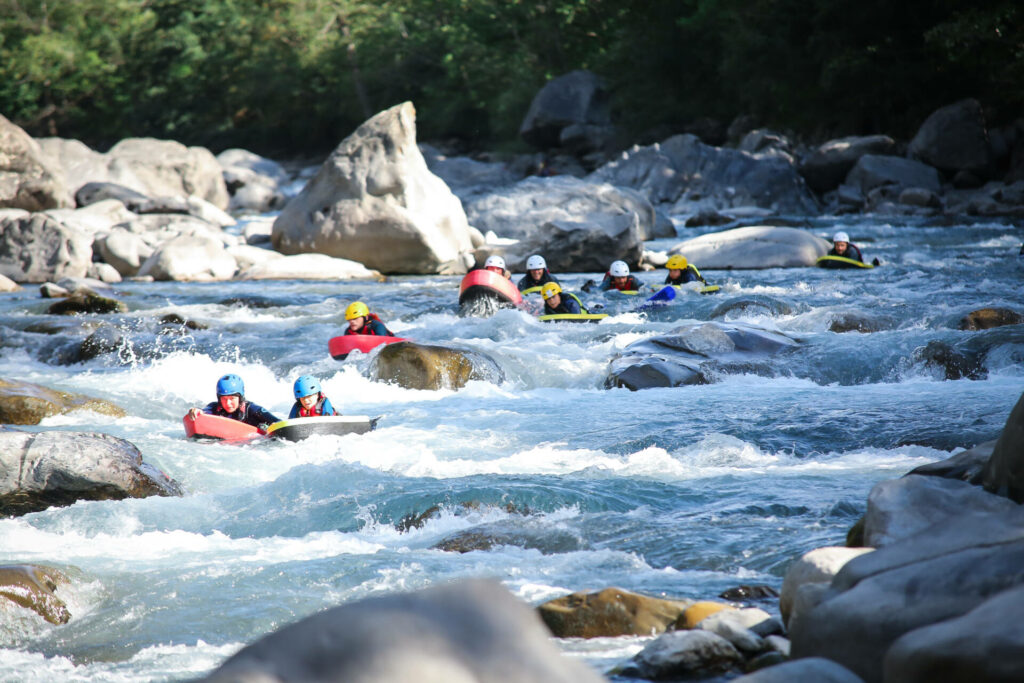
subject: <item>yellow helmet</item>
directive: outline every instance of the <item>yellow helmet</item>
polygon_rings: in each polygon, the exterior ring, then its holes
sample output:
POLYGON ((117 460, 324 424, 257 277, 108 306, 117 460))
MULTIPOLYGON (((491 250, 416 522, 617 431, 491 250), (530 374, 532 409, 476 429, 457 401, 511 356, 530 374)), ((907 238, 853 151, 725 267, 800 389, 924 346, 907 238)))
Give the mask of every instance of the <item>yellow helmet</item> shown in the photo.
POLYGON ((544 284, 541 290, 541 294, 544 300, 547 300, 561 293, 562 289, 558 283, 554 282, 549 282, 544 284))
POLYGON ((369 310, 365 303, 358 301, 352 303, 346 308, 345 315, 346 320, 352 320, 359 317, 365 317, 369 315, 369 310))
POLYGON ((687 268, 688 262, 684 256, 676 254, 669 258, 666 264, 666 268, 670 270, 678 269, 679 270, 683 270, 687 268))

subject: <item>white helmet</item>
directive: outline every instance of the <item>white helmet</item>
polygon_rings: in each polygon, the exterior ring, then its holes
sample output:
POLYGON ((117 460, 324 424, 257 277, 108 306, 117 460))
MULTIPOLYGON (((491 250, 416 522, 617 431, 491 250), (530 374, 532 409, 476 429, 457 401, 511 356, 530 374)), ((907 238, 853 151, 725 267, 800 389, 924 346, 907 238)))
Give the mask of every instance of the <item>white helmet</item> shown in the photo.
POLYGON ((546 264, 545 260, 542 256, 538 255, 532 255, 527 259, 526 266, 526 270, 546 269, 546 264))
POLYGON ((845 242, 849 243, 850 241, 849 237, 847 233, 843 231, 839 231, 834 234, 833 238, 833 242, 845 242))
POLYGON ((613 277, 625 277, 629 275, 629 267, 624 261, 618 260, 611 263, 609 270, 610 275, 613 277))
POLYGON ((496 267, 500 268, 504 270, 506 266, 505 261, 502 256, 493 255, 488 257, 484 265, 485 268, 496 267))

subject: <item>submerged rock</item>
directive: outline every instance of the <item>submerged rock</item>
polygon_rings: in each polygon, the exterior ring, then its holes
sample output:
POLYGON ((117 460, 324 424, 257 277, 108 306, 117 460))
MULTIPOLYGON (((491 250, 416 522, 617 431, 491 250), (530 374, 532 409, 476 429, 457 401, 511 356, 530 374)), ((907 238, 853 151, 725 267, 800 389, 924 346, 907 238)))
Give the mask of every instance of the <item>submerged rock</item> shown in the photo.
POLYGON ((349 683, 380 683, 384 681, 415 681, 419 683, 601 683, 602 677, 577 659, 563 656, 532 611, 495 581, 465 580, 415 592, 372 598, 325 610, 268 635, 241 650, 205 679, 208 683, 236 683, 240 681, 345 681, 349 683))
POLYGON ((375 380, 393 382, 405 388, 422 390, 457 389, 464 387, 469 380, 480 380, 498 383, 504 380, 504 373, 494 360, 483 354, 475 351, 403 341, 383 346, 373 362, 371 370, 375 380))
POLYGON ((959 329, 972 331, 989 329, 1009 325, 1015 325, 1024 322, 1024 315, 1011 309, 997 307, 995 308, 984 308, 973 311, 962 318, 959 323, 959 329))
POLYGON ((69 580, 65 574, 52 567, 28 564, 0 565, 0 599, 4 599, 20 607, 34 611, 49 623, 57 625, 67 623, 70 619, 71 615, 64 601, 57 597, 55 592, 59 585, 67 584, 69 580))
POLYGON ((582 638, 615 637, 626 635, 648 635, 662 632, 674 624, 681 614, 696 602, 688 599, 673 600, 651 597, 614 587, 610 587, 594 593, 578 592, 548 601, 539 606, 537 610, 544 622, 556 637, 578 637, 582 638))
POLYGON ((123 313, 128 310, 126 304, 111 298, 102 296, 90 291, 77 291, 52 304, 48 309, 48 313, 58 315, 123 313))
POLYGON ((179 484, 143 461, 140 451, 127 440, 99 433, 52 431, 37 433, 14 431, 0 431, 0 515, 17 516, 57 506, 69 505, 79 500, 118 500, 131 497, 138 498, 154 495, 179 497, 182 493, 179 484))
POLYGON ((88 410, 116 417, 123 417, 127 414, 122 408, 104 400, 78 394, 61 391, 30 383, 0 379, 0 423, 6 424, 27 425, 37 424, 44 418, 77 410, 88 410))

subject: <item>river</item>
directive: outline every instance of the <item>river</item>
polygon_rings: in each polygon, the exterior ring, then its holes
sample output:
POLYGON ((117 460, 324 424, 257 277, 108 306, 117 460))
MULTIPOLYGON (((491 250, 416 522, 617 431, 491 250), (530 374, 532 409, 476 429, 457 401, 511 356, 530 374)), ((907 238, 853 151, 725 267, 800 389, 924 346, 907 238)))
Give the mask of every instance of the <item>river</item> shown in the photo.
MULTIPOLYGON (((1018 264, 1021 228, 998 222, 816 218, 809 229, 825 237, 841 226, 879 266, 873 270, 783 269, 703 272, 721 293, 683 296, 649 316, 631 312, 634 302, 606 301, 611 317, 597 325, 543 324, 521 311, 503 310, 488 319, 458 316, 456 277, 394 277, 385 282, 122 283, 114 291, 131 311, 107 317, 130 342, 119 353, 65 366, 57 360, 89 333, 92 320, 51 317, 34 287, 0 297, 0 375, 100 397, 123 406, 130 415, 120 420, 84 411, 51 418, 29 430, 100 431, 128 439, 185 489, 185 497, 88 502, 0 521, 0 563, 51 563, 74 579, 61 593, 73 616, 68 625, 52 626, 24 610, 0 611, 0 681, 179 681, 205 675, 242 646, 275 629, 330 606, 465 577, 493 576, 533 606, 569 592, 616 586, 646 594, 707 599, 741 583, 780 587, 788 562, 814 547, 843 543, 873 484, 997 435, 1024 387, 1024 324, 973 333, 956 328, 961 316, 979 307, 1002 306, 1024 311, 1024 270, 1018 264), (798 348, 769 362, 769 370, 722 372, 712 384, 637 391, 603 388, 611 357, 631 342, 711 317, 779 331, 799 341, 798 348), (382 415, 377 430, 363 435, 237 445, 187 441, 180 421, 187 408, 214 400, 214 382, 228 371, 243 376, 248 398, 285 417, 293 401, 291 384, 300 373, 317 375, 335 406, 346 414, 382 415), (462 390, 416 391, 370 380, 368 356, 332 360, 326 342, 344 328, 344 307, 355 298, 367 302, 396 333, 418 341, 465 346, 493 357, 506 375, 502 383, 472 382, 462 390), (918 357, 919 350, 934 340, 975 355, 981 366, 976 378, 951 380, 918 357), (435 544, 467 529, 516 541, 466 553, 438 551, 435 544), (876 332, 831 332, 838 313, 856 313, 881 322, 876 332), (159 317, 173 312, 209 328, 159 335, 159 317), (402 519, 438 505, 440 511, 418 528, 400 530, 402 519), (739 300, 756 303, 718 317, 715 309, 739 300), (39 324, 67 326, 57 335, 41 333, 39 324)), ((563 650, 603 672, 642 648, 648 637, 558 641, 563 650)), ((570 290, 597 273, 576 273, 562 278, 570 290)), ((662 281, 661 272, 639 274, 648 284, 662 281)))

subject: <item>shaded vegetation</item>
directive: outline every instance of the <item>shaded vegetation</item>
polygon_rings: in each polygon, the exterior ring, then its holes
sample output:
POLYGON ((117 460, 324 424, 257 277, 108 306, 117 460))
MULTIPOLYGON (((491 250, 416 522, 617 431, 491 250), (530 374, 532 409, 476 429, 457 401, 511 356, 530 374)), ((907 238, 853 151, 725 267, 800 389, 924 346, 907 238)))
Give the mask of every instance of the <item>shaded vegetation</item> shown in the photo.
POLYGON ((156 0, 0 0, 0 112, 33 134, 78 138, 100 149, 128 136, 155 136, 220 149, 238 145, 273 155, 327 150, 374 112, 408 99, 416 103, 421 139, 458 138, 477 148, 512 144, 533 95, 546 80, 580 67, 602 74, 611 88, 616 120, 631 139, 649 130, 677 130, 704 116, 727 122, 738 114, 753 114, 763 124, 816 136, 882 132, 907 137, 934 108, 967 96, 980 99, 995 123, 1007 122, 1024 110, 1024 8, 1018 0, 983 0, 969 4, 952 0, 822 0, 812 3, 791 0, 156 0))

